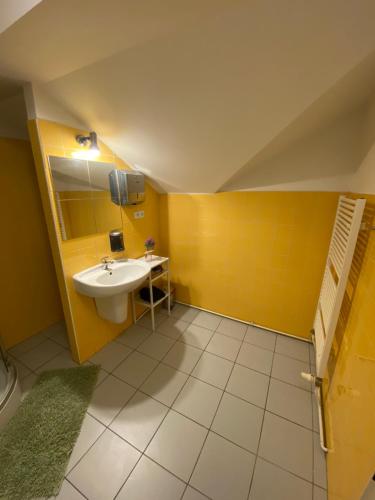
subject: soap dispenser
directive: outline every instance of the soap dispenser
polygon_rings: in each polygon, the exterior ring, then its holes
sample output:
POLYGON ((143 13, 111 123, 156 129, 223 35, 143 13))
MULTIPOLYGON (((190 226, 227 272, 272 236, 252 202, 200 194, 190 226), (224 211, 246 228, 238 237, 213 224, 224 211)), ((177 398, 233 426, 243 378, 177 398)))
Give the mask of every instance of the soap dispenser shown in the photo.
POLYGON ((111 230, 109 234, 111 252, 119 252, 124 251, 125 247, 124 248, 123 232, 119 230, 111 230))

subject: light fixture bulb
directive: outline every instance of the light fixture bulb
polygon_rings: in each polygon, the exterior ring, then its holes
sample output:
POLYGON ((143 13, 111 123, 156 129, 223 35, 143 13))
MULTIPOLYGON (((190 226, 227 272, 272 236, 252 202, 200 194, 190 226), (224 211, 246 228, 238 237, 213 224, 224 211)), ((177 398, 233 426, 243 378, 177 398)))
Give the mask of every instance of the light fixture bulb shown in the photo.
POLYGON ((92 146, 86 151, 86 155, 88 159, 93 159, 97 158, 100 154, 100 151, 98 147, 96 146, 92 146))
POLYGON ((89 144, 91 145, 87 149, 83 149, 78 151, 74 151, 72 154, 73 157, 83 159, 93 159, 97 158, 100 154, 100 150, 97 143, 97 136, 96 132, 92 131, 89 136, 79 135, 76 136, 76 141, 81 145, 79 146, 85 147, 89 144))

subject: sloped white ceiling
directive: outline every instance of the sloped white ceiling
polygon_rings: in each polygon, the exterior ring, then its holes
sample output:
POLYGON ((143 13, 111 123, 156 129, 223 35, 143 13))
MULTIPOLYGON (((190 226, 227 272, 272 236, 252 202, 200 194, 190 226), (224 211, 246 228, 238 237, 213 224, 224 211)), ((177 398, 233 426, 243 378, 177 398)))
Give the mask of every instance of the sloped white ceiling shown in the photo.
POLYGON ((1 35, 0 42, 0 73, 8 72, 13 77, 29 80, 47 82, 121 51, 144 44, 159 37, 171 35, 183 28, 197 23, 208 17, 217 15, 229 8, 238 4, 241 0, 150 0, 44 0, 31 11, 1 35))
POLYGON ((274 155, 270 153, 276 149, 273 144, 260 153, 260 155, 240 170, 222 187, 220 191, 247 190, 268 190, 308 191, 312 190, 327 191, 350 191, 350 177, 359 166, 364 156, 363 145, 363 138, 365 114, 365 108, 361 108, 351 113, 313 131, 288 145, 284 144, 282 149, 278 148, 274 155))
POLYGON ((0 0, 0 33, 4 31, 22 17, 30 10, 42 0, 0 0))
POLYGON ((263 149, 241 168, 221 187, 221 191, 253 189, 298 189, 343 190, 349 190, 348 180, 350 176, 359 166, 367 150, 364 146, 364 135, 366 126, 367 112, 375 90, 375 53, 373 53, 347 74, 325 93, 268 143, 263 149))
MULTIPOLYGON (((163 190, 177 192, 214 192, 226 186, 241 168, 251 168, 253 159, 315 104, 319 110, 319 99, 368 58, 375 48, 375 3, 369 0, 338 0, 307 2, 292 0, 277 2, 272 0, 236 1, 231 0, 135 2, 117 0, 101 1, 45 0, 0 36, 0 71, 9 76, 38 82, 39 88, 99 135, 121 157, 153 178, 163 190)), ((313 128, 325 114, 309 114, 303 126, 307 130, 313 128)), ((334 114, 349 110, 344 92, 337 102, 334 114)), ((287 143, 300 134, 296 126, 287 143)), ((355 93, 362 92, 362 87, 352 86, 355 93)), ((42 118, 50 118, 44 109, 42 118)))

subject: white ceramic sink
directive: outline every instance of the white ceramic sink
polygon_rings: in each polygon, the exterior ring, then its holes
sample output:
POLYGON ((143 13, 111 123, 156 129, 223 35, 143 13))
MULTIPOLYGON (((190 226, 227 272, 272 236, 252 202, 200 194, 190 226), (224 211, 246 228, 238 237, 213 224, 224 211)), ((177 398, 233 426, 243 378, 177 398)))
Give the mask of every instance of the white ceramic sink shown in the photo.
POLYGON ((75 288, 79 293, 95 299, 98 313, 103 318, 116 323, 121 323, 125 321, 127 317, 128 293, 138 287, 146 278, 150 270, 150 268, 147 263, 134 259, 127 259, 125 260, 119 260, 108 264, 108 269, 106 269, 104 264, 94 266, 74 275, 73 280, 75 288))

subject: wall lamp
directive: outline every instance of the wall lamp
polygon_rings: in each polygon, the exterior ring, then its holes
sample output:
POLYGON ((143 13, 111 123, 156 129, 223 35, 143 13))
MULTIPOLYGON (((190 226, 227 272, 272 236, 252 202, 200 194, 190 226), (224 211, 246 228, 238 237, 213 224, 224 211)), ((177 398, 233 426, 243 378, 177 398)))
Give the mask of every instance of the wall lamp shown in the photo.
POLYGON ((77 135, 76 138, 77 143, 82 147, 88 148, 80 151, 73 152, 73 156, 77 158, 93 159, 100 155, 100 150, 97 143, 97 135, 95 131, 91 131, 88 136, 82 135, 77 135))

